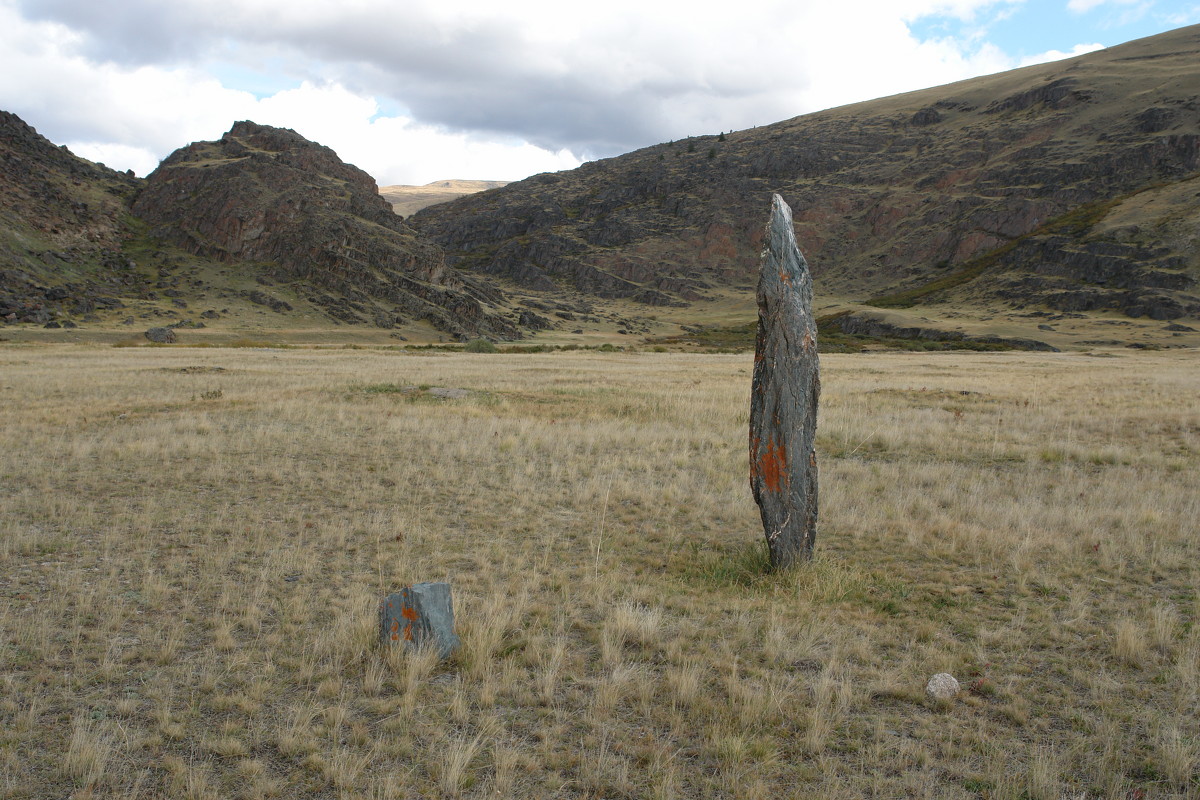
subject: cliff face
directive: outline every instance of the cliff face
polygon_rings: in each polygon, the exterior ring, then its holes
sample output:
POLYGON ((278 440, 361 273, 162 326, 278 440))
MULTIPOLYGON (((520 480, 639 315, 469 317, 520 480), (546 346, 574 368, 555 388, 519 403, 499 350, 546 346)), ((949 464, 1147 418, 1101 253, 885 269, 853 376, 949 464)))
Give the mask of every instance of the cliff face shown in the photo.
POLYGON ((1200 25, 1084 56, 814 114, 751 130, 659 145, 561 173, 547 174, 418 212, 412 223, 446 248, 451 263, 547 291, 564 281, 583 291, 655 304, 693 303, 711 284, 746 286, 761 245, 761 216, 773 191, 793 206, 798 240, 812 264, 818 291, 863 299, 915 291, 917 303, 980 295, 1012 304, 1038 303, 1065 309, 1111 308, 1163 318, 1200 313, 1198 239, 1200 136, 1200 25), (1158 195, 1172 195, 1173 202, 1148 202, 1158 195))
POLYGON ((441 249, 410 230, 379 195, 374 179, 354 166, 343 163, 332 150, 307 140, 292 131, 238 121, 219 141, 195 143, 174 152, 151 174, 133 204, 133 211, 150 225, 150 233, 159 240, 205 258, 253 266, 272 279, 293 283, 295 290, 342 322, 371 322, 388 328, 407 315, 428 320, 437 328, 459 336, 486 334, 502 338, 520 338, 514 324, 484 307, 502 298, 495 290, 447 270, 441 249))
POLYGON ((90 313, 99 307, 120 306, 115 296, 140 286, 120 248, 129 231, 127 200, 137 190, 137 179, 74 156, 67 148, 55 146, 15 115, 0 110, 0 321, 50 324, 61 315, 90 313))

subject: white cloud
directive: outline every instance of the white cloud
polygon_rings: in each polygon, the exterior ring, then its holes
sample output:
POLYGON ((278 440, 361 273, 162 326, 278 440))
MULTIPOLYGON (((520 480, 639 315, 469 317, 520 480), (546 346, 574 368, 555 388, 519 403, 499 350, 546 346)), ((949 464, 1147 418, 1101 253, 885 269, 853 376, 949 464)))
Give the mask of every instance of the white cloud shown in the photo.
POLYGON ((342 158, 366 170, 383 183, 424 183, 439 179, 481 176, 486 179, 514 180, 536 172, 572 168, 581 162, 565 150, 549 151, 519 140, 483 140, 402 117, 380 117, 375 99, 357 95, 334 83, 320 86, 309 83, 259 99, 250 93, 224 87, 218 81, 193 68, 124 67, 112 62, 97 64, 71 51, 79 40, 59 24, 26 22, 0 4, 0 50, 8 49, 4 69, 0 71, 0 96, 3 107, 23 117, 47 137, 86 158, 145 175, 173 150, 192 141, 216 139, 240 118, 292 129, 337 151, 342 158))
POLYGON ((1098 43, 1076 44, 1069 53, 1056 50, 1051 50, 1038 54, 1026 57, 1021 60, 1018 66, 1022 67, 1070 58, 1101 50, 1105 47, 1098 43))
POLYGON ((1144 0, 1068 0, 1067 6, 1070 11, 1081 14, 1086 13, 1098 7, 1106 5, 1117 6, 1133 6, 1137 5, 1146 6, 1150 5, 1144 0))
POLYGON ((464 178, 515 180, 536 172, 574 168, 582 162, 567 151, 550 152, 521 141, 480 140, 463 133, 446 131, 402 116, 379 116, 377 101, 354 94, 338 84, 319 86, 306 82, 296 89, 282 91, 258 101, 250 117, 258 123, 293 128, 306 138, 332 147, 342 159, 371 173, 381 185, 404 183, 419 185, 441 179, 464 178))
POLYGON ((420 183, 443 178, 512 179, 670 139, 766 124, 815 110, 948 82, 1017 65, 981 36, 983 22, 1020 6, 1022 0, 862 0, 852 3, 747 0, 713 12, 686 0, 610 0, 582 11, 556 0, 405 0, 348 0, 334 5, 316 0, 117 0, 0 0, 0 105, 26 117, 54 141, 76 142, 112 165, 137 169, 192 140, 217 138, 237 118, 290 127, 338 152, 385 183, 420 183), (954 17, 972 32, 928 41, 914 38, 908 25, 931 14, 954 17), (204 68, 224 64, 224 84, 204 68), (234 75, 263 75, 254 87, 234 75))
POLYGON ((161 159, 153 152, 147 148, 108 142, 84 142, 68 141, 63 142, 73 153, 81 157, 122 171, 131 169, 135 174, 143 176, 153 170, 161 159))

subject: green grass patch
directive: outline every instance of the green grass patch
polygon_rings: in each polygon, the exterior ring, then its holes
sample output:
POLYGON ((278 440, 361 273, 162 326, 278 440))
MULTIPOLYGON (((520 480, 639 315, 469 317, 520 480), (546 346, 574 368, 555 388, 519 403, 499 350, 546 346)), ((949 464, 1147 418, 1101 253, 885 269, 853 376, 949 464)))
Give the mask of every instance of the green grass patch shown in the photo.
POLYGON ((646 340, 653 346, 683 345, 688 344, 700 346, 714 352, 741 352, 754 349, 757 329, 757 320, 742 325, 724 326, 701 326, 679 335, 646 340))
POLYGON ((496 345, 487 339, 479 338, 467 342, 462 348, 465 352, 474 353, 494 353, 498 352, 496 345))
MULTIPOLYGON (((869 348, 885 347, 890 349, 923 352, 958 351, 998 351, 1015 349, 1008 344, 967 340, 936 340, 915 338, 879 337, 846 334, 836 325, 836 320, 853 312, 844 311, 817 318, 819 352, 825 353, 857 353, 869 348)), ((675 336, 646 340, 652 349, 691 344, 714 353, 734 353, 752 351, 756 346, 757 320, 743 325, 703 327, 675 336)))
POLYGON ((702 546, 698 543, 689 543, 689 552, 685 560, 690 577, 715 588, 750 588, 769 580, 771 573, 769 554, 765 540, 756 541, 714 549, 709 546, 702 546))
MULTIPOLYGON (((502 354, 529 354, 584 351, 613 352, 627 352, 631 349, 607 343, 599 345, 582 345, 572 343, 561 345, 540 344, 522 345, 508 345, 496 346, 494 351, 484 351, 502 354)), ((409 345, 402 347, 393 347, 388 349, 404 351, 481 352, 469 350, 462 344, 438 343, 440 344, 409 345)))
POLYGON ((244 348, 267 349, 292 349, 296 346, 249 338, 239 338, 225 342, 176 343, 171 347, 214 348, 244 348))
POLYGON ((365 394, 372 395, 406 394, 412 392, 418 388, 408 384, 392 383, 376 383, 357 386, 352 387, 352 391, 365 394))

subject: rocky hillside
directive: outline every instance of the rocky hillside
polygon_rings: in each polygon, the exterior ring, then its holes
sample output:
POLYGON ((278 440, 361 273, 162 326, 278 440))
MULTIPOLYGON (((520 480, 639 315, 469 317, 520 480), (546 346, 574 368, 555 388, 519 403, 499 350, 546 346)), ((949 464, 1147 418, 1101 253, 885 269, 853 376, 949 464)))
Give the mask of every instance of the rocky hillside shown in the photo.
POLYGON ((354 324, 413 330, 428 337, 428 325, 454 338, 517 339, 533 318, 508 303, 503 293, 487 282, 447 269, 441 248, 417 234, 395 215, 368 174, 341 161, 334 152, 293 132, 240 121, 220 141, 195 143, 173 153, 145 181, 82 159, 47 140, 15 115, 0 111, 0 324, 33 324, 51 328, 114 324, 201 327, 223 318, 227 325, 354 324))
POLYGON ((444 247, 452 265, 547 292, 568 288, 658 306, 701 302, 715 286, 750 286, 771 192, 781 193, 795 212, 796 232, 815 273, 818 293, 891 307, 979 300, 1013 308, 1033 305, 1067 311, 1114 310, 1161 319, 1200 315, 1200 179, 1200 25, 1075 58, 822 112, 755 129, 666 143, 561 173, 547 174, 417 212, 412 223, 444 247))
POLYGON ((515 323, 488 307, 503 300, 497 289, 447 270, 441 249, 412 232, 379 195, 374 179, 361 170, 342 162, 332 150, 307 140, 293 131, 238 121, 219 141, 195 143, 174 152, 149 176, 132 206, 133 212, 148 224, 152 238, 198 256, 244 267, 274 282, 283 284, 339 321, 392 327, 411 317, 429 320, 436 328, 461 337, 482 334, 500 338, 520 338, 515 323))
POLYGON ((120 296, 141 291, 145 281, 133 273, 121 248, 130 226, 128 202, 138 189, 137 179, 74 156, 66 148, 53 145, 15 115, 0 110, 0 322, 54 324, 58 318, 87 317, 98 309, 120 307, 120 296))

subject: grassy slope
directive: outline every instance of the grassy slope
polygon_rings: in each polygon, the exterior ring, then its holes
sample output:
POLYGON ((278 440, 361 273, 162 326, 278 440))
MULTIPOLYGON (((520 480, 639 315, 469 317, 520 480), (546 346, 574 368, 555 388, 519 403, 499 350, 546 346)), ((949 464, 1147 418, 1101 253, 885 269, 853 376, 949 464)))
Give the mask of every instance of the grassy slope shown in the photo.
POLYGON ((1200 370, 1193 356, 1160 352, 1102 359, 1070 354, 826 355, 819 443, 823 484, 819 561, 794 575, 765 575, 744 460, 749 357, 564 353, 522 356, 297 350, 7 346, 0 350, 0 498, 7 524, 0 550, 0 797, 781 797, 1123 797, 1187 797, 1197 792, 1200 580, 1194 524, 1200 513, 1200 370), (387 655, 372 646, 375 598, 405 581, 450 579, 465 649, 449 664, 387 655), (923 699, 924 681, 940 670, 954 673, 969 691, 947 706, 923 699), (467 399, 439 401, 408 386, 466 387, 467 399))

